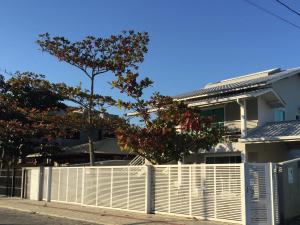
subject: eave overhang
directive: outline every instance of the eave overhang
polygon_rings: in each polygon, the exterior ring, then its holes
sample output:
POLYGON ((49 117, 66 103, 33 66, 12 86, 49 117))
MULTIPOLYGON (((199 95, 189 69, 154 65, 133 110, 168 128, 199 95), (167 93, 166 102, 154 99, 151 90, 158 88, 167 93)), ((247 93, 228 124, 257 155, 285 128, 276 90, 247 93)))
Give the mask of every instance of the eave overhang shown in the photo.
POLYGON ((300 142, 300 135, 296 135, 298 136, 280 136, 268 137, 254 138, 250 138, 238 139, 238 142, 244 143, 248 144, 247 143, 266 143, 283 142, 300 142))
POLYGON ((285 103, 281 97, 271 88, 267 88, 265 89, 255 90, 253 91, 242 93, 235 95, 227 97, 218 97, 210 99, 205 99, 188 103, 188 106, 193 107, 197 106, 204 107, 214 105, 223 104, 236 101, 241 99, 254 98, 261 96, 267 103, 271 108, 281 107, 285 107, 285 103))

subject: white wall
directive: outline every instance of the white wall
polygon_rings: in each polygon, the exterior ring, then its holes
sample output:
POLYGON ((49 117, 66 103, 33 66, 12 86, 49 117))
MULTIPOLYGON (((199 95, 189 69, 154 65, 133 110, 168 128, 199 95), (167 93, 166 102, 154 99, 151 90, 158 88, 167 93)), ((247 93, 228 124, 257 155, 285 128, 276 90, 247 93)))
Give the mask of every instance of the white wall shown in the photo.
POLYGON ((274 121, 274 112, 273 110, 266 102, 262 97, 263 96, 259 96, 257 100, 258 108, 258 126, 260 126, 266 123, 266 122, 270 122, 274 121))
MULTIPOLYGON (((299 109, 300 105, 300 79, 299 75, 294 75, 294 76, 281 80, 277 82, 272 85, 273 89, 275 90, 286 104, 285 107, 286 116, 285 117, 286 120, 294 120, 296 119, 296 115, 299 115, 300 113, 299 109)), ((259 97, 258 98, 258 125, 262 125, 267 122, 271 122, 274 121, 274 109, 271 108, 261 96, 259 97)))
POLYGON ((300 77, 299 75, 295 75, 288 78, 279 81, 273 84, 273 87, 276 92, 280 95, 285 102, 286 104, 286 120, 294 120, 296 119, 296 115, 299 114, 300 100, 300 77))

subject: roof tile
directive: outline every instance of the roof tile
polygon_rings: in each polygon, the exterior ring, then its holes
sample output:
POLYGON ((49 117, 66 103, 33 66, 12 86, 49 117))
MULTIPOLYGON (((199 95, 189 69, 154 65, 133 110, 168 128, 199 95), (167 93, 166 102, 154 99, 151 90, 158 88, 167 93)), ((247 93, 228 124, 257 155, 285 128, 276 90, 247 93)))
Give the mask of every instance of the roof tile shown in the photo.
POLYGON ((272 138, 288 136, 296 136, 300 135, 300 120, 294 120, 290 121, 272 122, 270 122, 249 132, 246 138, 247 139, 268 138, 272 138))
POLYGON ((199 96, 199 97, 207 95, 220 94, 229 92, 234 91, 238 89, 244 88, 245 89, 258 85, 265 86, 269 84, 278 79, 279 79, 283 78, 291 73, 298 71, 300 72, 300 68, 292 68, 294 69, 290 69, 267 76, 256 78, 250 80, 240 81, 222 85, 221 81, 219 86, 205 88, 198 90, 181 94, 173 97, 173 98, 177 99, 181 99, 199 96))

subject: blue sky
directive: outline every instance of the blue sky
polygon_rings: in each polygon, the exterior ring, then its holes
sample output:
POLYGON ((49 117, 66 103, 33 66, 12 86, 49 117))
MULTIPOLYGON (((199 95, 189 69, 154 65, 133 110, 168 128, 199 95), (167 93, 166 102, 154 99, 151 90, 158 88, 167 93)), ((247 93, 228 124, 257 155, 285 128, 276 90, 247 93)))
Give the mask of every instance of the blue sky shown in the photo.
MULTIPOLYGON (((35 41, 40 33, 48 32, 52 35, 64 36, 72 40, 79 40, 88 35, 105 36, 118 33, 123 30, 130 29, 149 32, 150 36, 149 51, 140 69, 141 74, 149 76, 155 83, 153 89, 167 95, 173 95, 201 88, 205 83, 276 67, 288 68, 300 66, 300 30, 289 25, 260 11, 242 0, 124 0, 47 0, 29 0, 25 1, 9 0, 1 0, 0 5, 0 69, 11 71, 31 71, 44 74, 49 80, 57 82, 65 82, 71 85, 75 85, 82 81, 85 86, 86 80, 79 70, 59 61, 46 53, 39 51, 35 41)), ((300 26, 300 17, 293 14, 281 6, 274 0, 251 0, 295 23, 300 26)), ((104 94, 115 94, 105 82, 112 78, 108 75, 97 79, 97 90, 104 94)), ((282 0, 296 9, 300 10, 300 4, 298 0, 282 0)))

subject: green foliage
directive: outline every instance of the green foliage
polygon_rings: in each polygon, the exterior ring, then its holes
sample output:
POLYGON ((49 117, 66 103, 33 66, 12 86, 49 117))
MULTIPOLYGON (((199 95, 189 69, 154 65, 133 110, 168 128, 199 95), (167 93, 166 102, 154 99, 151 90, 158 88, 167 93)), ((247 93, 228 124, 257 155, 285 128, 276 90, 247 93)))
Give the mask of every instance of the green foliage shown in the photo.
POLYGON ((144 53, 148 52, 147 46, 149 38, 147 33, 136 33, 133 31, 125 31, 119 35, 112 35, 107 38, 97 38, 90 35, 81 41, 72 42, 64 37, 52 37, 47 33, 40 35, 40 40, 37 41, 43 51, 45 51, 58 58, 59 60, 64 61, 72 65, 77 67, 84 72, 87 76, 91 78, 96 75, 110 71, 119 71, 123 72, 129 68, 138 68, 138 64, 144 60, 144 53))
POLYGON ((57 107, 62 109, 65 108, 65 104, 61 103, 63 100, 62 96, 58 93, 54 91, 54 85, 45 79, 44 75, 32 73, 33 72, 23 72, 25 73, 16 72, 8 81, 4 90, 4 92, 6 88, 6 93, 17 102, 19 107, 28 108, 32 108, 47 109, 57 107))
POLYGON ((64 37, 51 37, 48 33, 42 34, 37 42, 40 46, 41 50, 49 53, 58 59, 78 68, 87 76, 90 82, 90 89, 84 90, 80 87, 68 87, 63 84, 57 87, 60 93, 63 93, 65 98, 76 103, 82 109, 81 119, 77 116, 75 116, 72 123, 74 127, 78 127, 76 120, 79 124, 86 123, 85 130, 89 140, 90 164, 94 166, 94 155, 92 131, 99 123, 107 123, 98 115, 103 115, 106 111, 106 107, 113 105, 118 105, 117 101, 110 97, 95 93, 95 78, 99 75, 109 72, 116 73, 123 73, 131 69, 138 69, 138 64, 144 61, 144 54, 148 51, 147 46, 149 38, 147 33, 136 33, 133 31, 125 31, 118 35, 112 35, 107 38, 98 38, 89 36, 80 41, 72 42, 64 37))
POLYGON ((55 91, 55 85, 44 79, 44 76, 28 72, 23 73, 17 72, 10 79, 5 80, 3 76, 0 76, 0 144, 1 160, 7 164, 11 163, 15 164, 20 157, 24 158, 27 154, 32 153, 35 146, 39 145, 41 149, 50 140, 56 137, 60 131, 58 121, 58 115, 54 113, 66 108, 61 95, 55 91))

